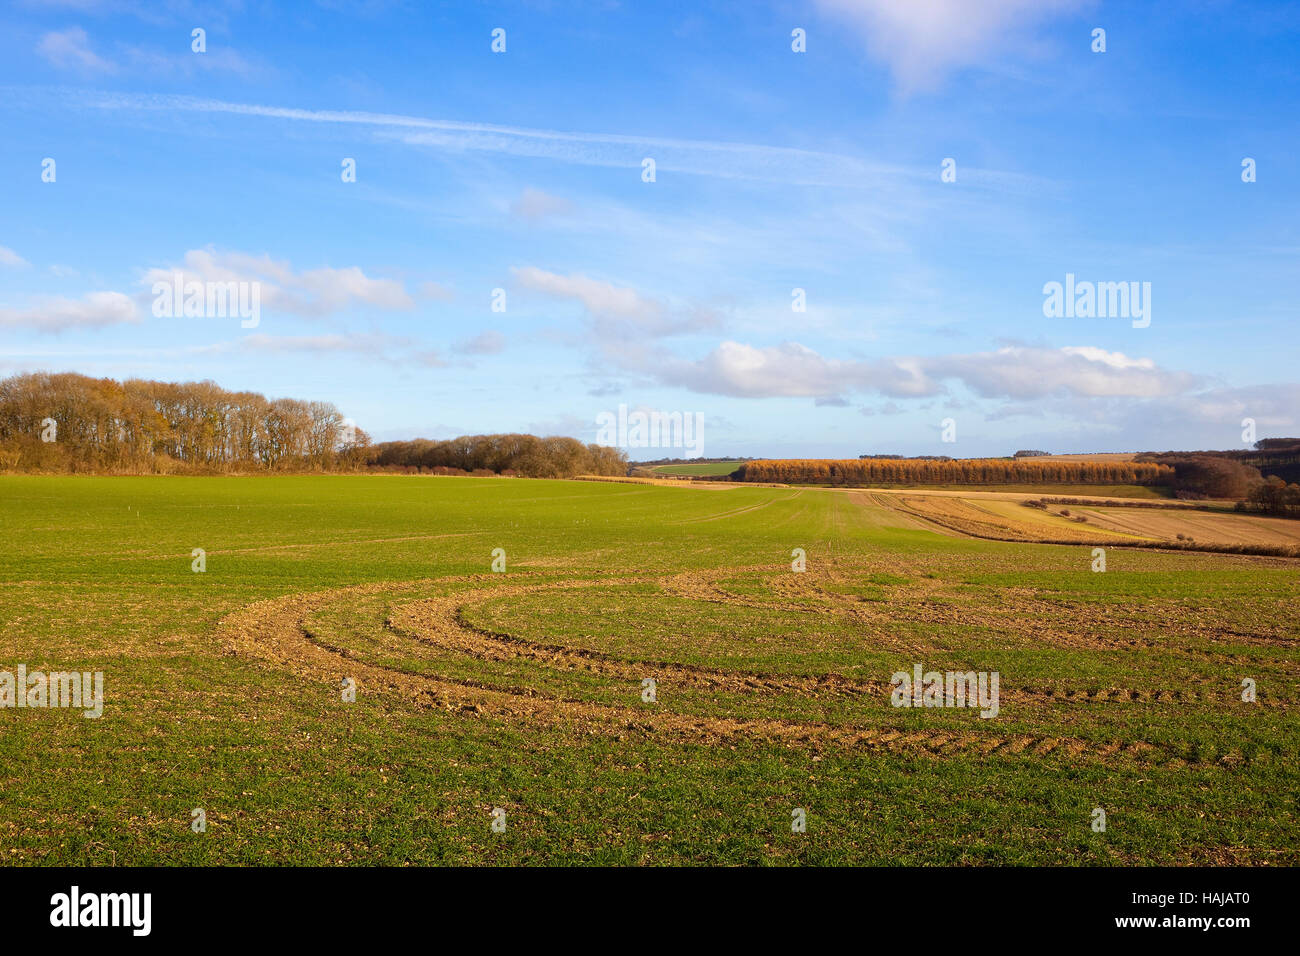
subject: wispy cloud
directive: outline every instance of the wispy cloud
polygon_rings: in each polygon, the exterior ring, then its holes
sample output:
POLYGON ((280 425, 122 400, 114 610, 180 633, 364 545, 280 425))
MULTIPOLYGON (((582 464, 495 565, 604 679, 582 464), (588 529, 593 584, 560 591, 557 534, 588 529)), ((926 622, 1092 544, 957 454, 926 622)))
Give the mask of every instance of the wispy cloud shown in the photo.
POLYGON ((26 268, 31 265, 21 256, 8 247, 0 246, 0 266, 15 268, 26 268))
POLYGON ((426 368, 445 367, 448 363, 441 358, 436 350, 426 348, 408 337, 377 333, 332 333, 316 335, 295 335, 277 336, 258 333, 200 348, 196 351, 215 353, 244 352, 262 354, 334 354, 368 359, 396 366, 408 365, 426 368))
MULTIPOLYGON (((1072 432, 1082 444, 1129 450, 1162 450, 1247 447, 1242 435, 1244 419, 1253 419, 1260 436, 1293 435, 1300 426, 1300 384, 1284 382, 1243 387, 1219 386, 1178 394, 1143 399, 1103 397, 1084 402, 1065 395, 1005 403, 984 416, 986 421, 1031 420, 1077 423, 1072 432), (1117 435, 1124 444, 1116 447, 1117 435)), ((1062 441, 1068 436, 1054 428, 1055 441, 1062 441)))
POLYGON ((61 69, 69 69, 85 73, 112 73, 117 71, 117 66, 93 51, 86 31, 80 27, 72 27, 62 31, 52 31, 43 35, 36 47, 36 51, 55 67, 61 69))
POLYGON ((150 288, 156 283, 173 283, 178 274, 183 282, 258 282, 262 307, 308 317, 320 317, 360 305, 389 310, 410 310, 416 302, 398 280, 368 276, 357 266, 338 268, 323 267, 296 272, 288 262, 236 251, 220 251, 208 248, 188 251, 178 265, 147 270, 141 282, 150 288))
POLYGON ((176 95, 148 95, 86 91, 58 91, 79 104, 97 109, 208 113, 285 120, 308 123, 373 126, 379 135, 412 145, 461 151, 472 150, 542 158, 583 165, 639 168, 647 156, 655 159, 659 171, 796 184, 860 187, 903 179, 930 177, 933 171, 877 163, 838 153, 741 142, 725 142, 640 135, 581 132, 435 119, 408 115, 359 111, 315 110, 233 102, 176 95))
POLYGON ((273 73, 271 67, 259 62, 255 63, 235 49, 211 41, 208 50, 202 53, 190 51, 172 53, 135 46, 119 51, 126 71, 134 73, 188 77, 204 73, 232 75, 245 79, 266 79, 273 73))
POLYGON ((937 88, 952 71, 967 67, 990 64, 1008 52, 1034 42, 1033 30, 1044 20, 1087 5, 1083 0, 908 0, 814 0, 816 6, 829 17, 847 24, 860 35, 872 55, 888 64, 899 90, 904 94, 937 88))
POLYGON ((478 356, 498 354, 505 350, 506 344, 505 336, 494 330, 488 330, 460 343, 455 346, 455 351, 461 354, 478 356))
POLYGON ((418 293, 421 298, 427 300, 444 301, 448 301, 455 297, 452 290, 440 283, 433 281, 425 281, 420 284, 418 288, 418 293))
POLYGON ((523 287, 557 297, 575 299, 594 315, 601 317, 645 321, 662 312, 662 306, 633 289, 608 282, 592 279, 580 274, 564 275, 529 266, 511 269, 514 279, 523 287))
POLYGON ((86 329, 99 328, 139 321, 136 305, 129 297, 117 292, 105 291, 87 294, 83 298, 51 297, 39 299, 27 308, 0 307, 0 327, 24 328, 42 332, 59 332, 71 329, 86 329))
POLYGON ((525 288, 562 299, 569 299, 581 303, 593 321, 593 328, 601 338, 622 338, 630 335, 658 337, 675 335, 715 328, 720 324, 717 316, 706 310, 697 308, 675 309, 658 299, 647 296, 633 288, 591 278, 581 274, 565 275, 530 266, 512 268, 511 273, 516 283, 525 288))
POLYGON ((511 206, 512 215, 530 222, 535 222, 555 216, 564 215, 572 211, 573 204, 565 198, 553 195, 529 186, 511 206))
POLYGON ((698 392, 748 398, 785 397, 811 397, 825 404, 840 401, 849 393, 868 392, 895 398, 920 398, 946 393, 946 382, 958 382, 982 398, 1031 399, 1063 394, 1077 398, 1108 397, 1151 397, 1181 394, 1201 383, 1197 376, 1158 368, 1154 362, 1092 347, 1040 348, 1014 345, 988 352, 934 356, 893 357, 870 360, 832 359, 794 341, 762 349, 728 340, 700 360, 670 359, 656 370, 644 366, 637 371, 654 373, 662 382, 698 392))

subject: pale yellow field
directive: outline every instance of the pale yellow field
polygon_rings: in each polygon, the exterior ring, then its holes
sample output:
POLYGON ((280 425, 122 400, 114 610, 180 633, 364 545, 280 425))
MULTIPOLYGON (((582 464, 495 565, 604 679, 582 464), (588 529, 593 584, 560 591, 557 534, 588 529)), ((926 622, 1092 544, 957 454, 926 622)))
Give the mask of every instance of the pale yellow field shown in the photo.
POLYGON ((1219 544, 1300 545, 1300 522, 1281 518, 1231 514, 1214 514, 1201 511, 1178 512, 1160 509, 1088 508, 1070 509, 1088 518, 1089 524, 1101 529, 1170 540, 1181 534, 1198 542, 1219 544))
POLYGON ((1057 461, 1074 461, 1125 462, 1134 460, 1137 454, 1133 452, 1122 452, 1120 453, 1055 454, 1046 456, 1037 456, 1032 460, 1057 461))
POLYGON ((1045 497, 1040 495, 1008 492, 873 489, 868 493, 873 503, 894 509, 937 530, 1002 540, 1155 543, 1193 543, 1217 547, 1246 546, 1300 547, 1300 521, 1204 510, 1170 503, 1169 507, 1105 507, 1106 498, 1083 496, 1085 504, 1049 504, 1046 510, 1024 506, 1021 502, 1045 497))

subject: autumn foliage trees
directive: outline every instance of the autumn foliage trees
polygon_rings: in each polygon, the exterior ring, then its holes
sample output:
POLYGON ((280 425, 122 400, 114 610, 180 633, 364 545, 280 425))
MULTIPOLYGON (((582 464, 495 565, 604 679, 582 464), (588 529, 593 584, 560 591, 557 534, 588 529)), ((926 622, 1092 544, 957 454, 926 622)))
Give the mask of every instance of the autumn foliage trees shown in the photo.
POLYGON ((106 473, 226 473, 347 470, 515 474, 530 477, 561 478, 584 474, 619 476, 627 474, 626 454, 614 448, 584 444, 572 438, 519 434, 464 436, 444 441, 421 440, 374 445, 330 403, 268 398, 253 392, 229 392, 211 382, 171 383, 135 379, 121 382, 69 373, 32 373, 0 379, 0 470, 106 473))
POLYGON ((1300 485, 1293 483, 1289 484, 1277 476, 1270 476, 1253 488, 1244 502, 1240 502, 1238 506, 1240 510, 1260 512, 1267 515, 1295 518, 1300 518, 1300 485))
POLYGON ((1160 483, 1172 476, 1172 469, 1159 464, 1116 461, 1059 460, 1032 457, 1017 459, 934 459, 762 460, 745 463, 739 470, 740 480, 785 483, 809 483, 839 485, 891 484, 1147 484, 1160 483))
POLYGON ((559 478, 585 474, 617 476, 627 474, 626 454, 614 448, 585 444, 568 437, 539 437, 523 434, 463 436, 445 441, 420 440, 372 445, 366 433, 352 426, 331 403, 268 398, 253 392, 229 392, 211 382, 171 383, 143 380, 96 379, 73 373, 34 373, 0 379, 0 470, 106 473, 210 473, 360 470, 460 473, 502 473, 533 477, 559 478))
POLYGON ((173 383, 134 379, 121 382, 69 373, 31 373, 0 380, 0 468, 33 471, 144 473, 322 470, 361 466, 369 439, 363 431, 351 427, 333 404, 283 398, 271 400, 254 392, 228 392, 211 382, 173 383))
POLYGON ((463 436, 443 441, 422 439, 384 443, 373 447, 367 457, 369 466, 390 470, 442 473, 497 473, 539 478, 568 478, 581 475, 622 476, 628 472, 627 454, 615 448, 592 444, 585 445, 574 438, 554 436, 541 438, 527 434, 496 434, 490 435, 463 436))

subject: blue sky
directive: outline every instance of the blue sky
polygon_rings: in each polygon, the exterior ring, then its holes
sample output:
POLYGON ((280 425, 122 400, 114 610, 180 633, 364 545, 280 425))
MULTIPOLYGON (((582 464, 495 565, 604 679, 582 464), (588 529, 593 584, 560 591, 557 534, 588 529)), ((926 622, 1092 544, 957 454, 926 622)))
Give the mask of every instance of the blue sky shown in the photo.
POLYGON ((1086 3, 1067 0, 808 0, 701 3, 235 3, 18 0, 0 18, 0 374, 42 369, 106 376, 215 381, 228 388, 333 402, 377 439, 527 430, 595 439, 597 414, 627 407, 703 414, 705 455, 1005 454, 1030 446, 1059 452, 1242 447, 1242 419, 1254 419, 1259 437, 1300 433, 1300 159, 1300 6, 1281 2, 1086 3), (178 270, 188 279, 259 283, 259 325, 243 329, 238 316, 157 317, 151 283, 178 270), (1070 274, 1085 282, 1150 283, 1150 325, 1119 317, 1046 317, 1043 286, 1070 274), (193 29, 205 30, 206 53, 192 52, 193 29), (806 31, 806 53, 791 50, 794 29, 806 31), (1243 159, 1255 160, 1256 182, 1242 182, 1243 159), (505 53, 491 51, 495 28, 505 30, 505 53), (805 289, 806 312, 792 309, 793 289, 805 289), (941 178, 944 159, 955 160, 956 181, 941 178), (1105 52, 1093 52, 1095 28, 1105 29, 1105 52), (940 442, 949 417, 958 441, 940 442))

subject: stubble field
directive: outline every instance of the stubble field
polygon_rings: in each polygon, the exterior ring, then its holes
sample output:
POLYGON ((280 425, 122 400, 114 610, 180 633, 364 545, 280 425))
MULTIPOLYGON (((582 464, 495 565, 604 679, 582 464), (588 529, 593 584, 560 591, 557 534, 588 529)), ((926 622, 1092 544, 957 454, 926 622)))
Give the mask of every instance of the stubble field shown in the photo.
POLYGON ((338 476, 253 478, 0 477, 0 670, 103 670, 106 706, 99 720, 68 710, 0 709, 0 851, 8 862, 48 864, 383 864, 634 863, 1009 864, 1300 863, 1296 759, 1300 560, 1136 549, 1118 532, 1103 574, 1094 572, 1091 547, 968 539, 866 494, 811 488, 699 488, 605 482, 338 476), (891 674, 923 670, 998 672, 1001 698, 996 718, 969 708, 892 707, 891 674), (192 811, 202 808, 207 832, 191 831, 192 811), (794 810, 804 811, 807 832, 791 832, 794 810), (194 548, 205 550, 206 571, 192 571, 194 548), (806 552, 806 571, 792 571, 795 548, 806 552), (1255 702, 1241 700, 1244 679, 1258 688, 1255 702), (355 681, 356 702, 344 701, 343 680, 355 681))

